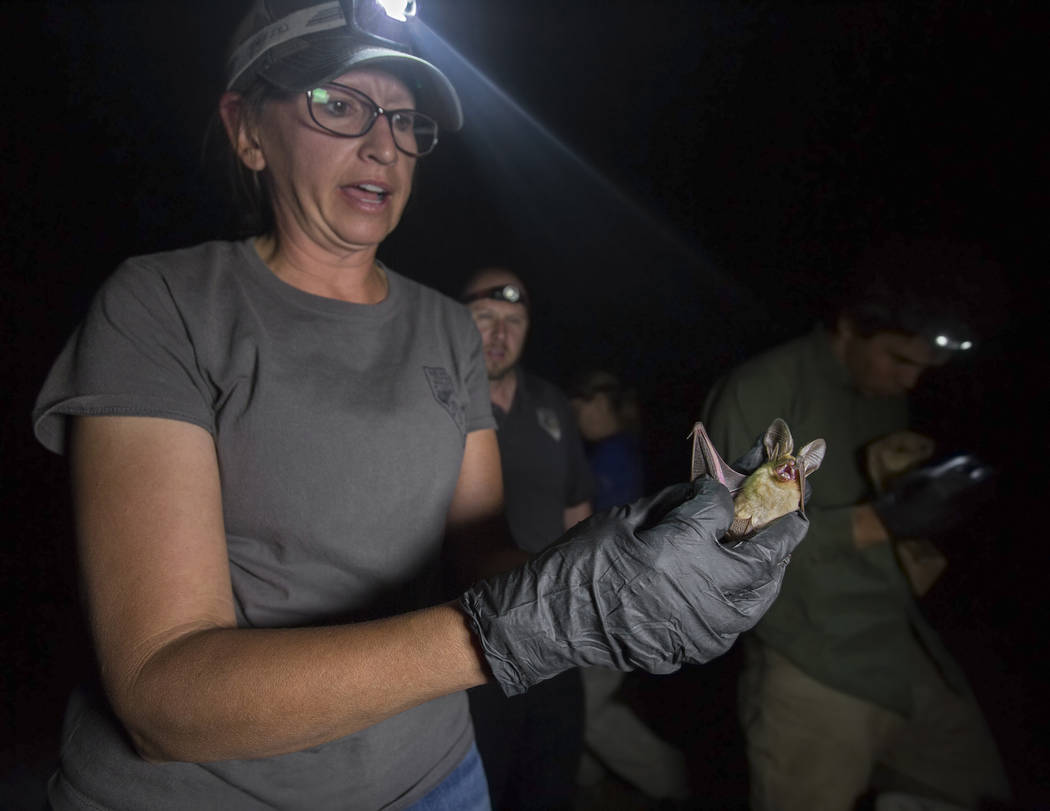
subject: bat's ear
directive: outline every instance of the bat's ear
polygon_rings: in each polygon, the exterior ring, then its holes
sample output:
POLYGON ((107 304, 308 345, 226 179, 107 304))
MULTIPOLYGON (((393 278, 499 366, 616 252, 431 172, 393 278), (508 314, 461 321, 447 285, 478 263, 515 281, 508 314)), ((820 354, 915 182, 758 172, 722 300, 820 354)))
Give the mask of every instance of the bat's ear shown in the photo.
POLYGON ((789 428, 784 420, 778 417, 771 423, 764 437, 764 445, 768 461, 772 461, 791 454, 793 449, 793 439, 789 428))
POLYGON ((803 475, 801 478, 809 475, 814 472, 820 467, 826 452, 826 442, 822 439, 815 439, 803 447, 798 454, 797 461, 803 475))

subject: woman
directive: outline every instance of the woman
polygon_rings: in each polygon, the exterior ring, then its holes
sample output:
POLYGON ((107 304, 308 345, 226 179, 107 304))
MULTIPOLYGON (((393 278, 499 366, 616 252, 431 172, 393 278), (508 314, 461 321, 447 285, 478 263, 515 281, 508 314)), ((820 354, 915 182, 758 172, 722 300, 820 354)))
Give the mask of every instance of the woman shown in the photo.
POLYGON ((782 560, 805 531, 798 522, 769 538, 771 554, 742 563, 726 559, 716 540, 728 524, 728 495, 715 485, 676 489, 578 530, 556 554, 471 587, 458 602, 440 602, 439 563, 444 553, 479 570, 500 570, 502 484, 479 338, 466 309, 386 268, 375 255, 405 208, 418 158, 434 147, 438 127, 458 128, 461 114, 454 90, 437 68, 349 26, 334 3, 311 6, 308 0, 258 0, 238 30, 220 113, 234 151, 268 199, 272 228, 253 240, 213 243, 127 261, 105 285, 51 371, 34 410, 37 435, 48 448, 70 452, 81 573, 100 675, 99 688, 79 689, 68 706, 60 767, 48 789, 53 808, 486 808, 488 804, 463 690, 494 677, 511 693, 595 656, 613 666, 671 669, 718 654, 773 598, 782 560), (657 578, 642 596, 619 600, 675 632, 655 641, 608 620, 613 587, 570 572, 600 569, 624 579, 657 578), (770 583, 727 615, 725 598, 701 585, 713 579, 735 593, 741 584, 770 583), (699 584, 688 603, 675 596, 683 564, 699 584), (585 593, 585 605, 568 604, 565 595, 585 593), (641 542, 646 554, 622 551, 641 542))

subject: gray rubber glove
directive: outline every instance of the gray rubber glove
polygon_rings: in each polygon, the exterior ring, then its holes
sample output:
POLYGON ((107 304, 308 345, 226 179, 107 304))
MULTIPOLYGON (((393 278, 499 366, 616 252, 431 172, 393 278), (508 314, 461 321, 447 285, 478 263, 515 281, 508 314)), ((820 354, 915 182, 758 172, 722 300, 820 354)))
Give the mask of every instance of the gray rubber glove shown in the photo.
POLYGON ((732 520, 732 503, 726 487, 703 476, 691 484, 674 485, 651 497, 595 515, 570 530, 557 543, 520 568, 475 584, 460 600, 493 673, 507 695, 520 694, 534 684, 575 666, 598 666, 622 670, 640 669, 657 674, 674 672, 684 663, 703 663, 725 652, 740 633, 752 627, 776 598, 789 555, 805 535, 809 523, 798 513, 787 515, 759 531, 746 543, 730 549, 718 542, 732 520))
POLYGON ((995 471, 972 454, 956 454, 902 475, 887 492, 879 495, 871 504, 891 536, 901 539, 935 536, 945 533, 970 518, 994 493, 995 471))

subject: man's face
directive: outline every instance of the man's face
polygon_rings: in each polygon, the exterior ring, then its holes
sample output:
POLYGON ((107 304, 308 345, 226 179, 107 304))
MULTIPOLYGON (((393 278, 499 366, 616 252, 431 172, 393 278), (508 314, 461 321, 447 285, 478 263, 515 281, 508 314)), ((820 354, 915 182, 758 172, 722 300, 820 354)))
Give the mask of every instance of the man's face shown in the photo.
POLYGON ((876 397, 901 396, 914 388, 923 372, 930 367, 942 365, 946 359, 944 355, 936 350, 925 337, 894 332, 879 332, 867 337, 856 335, 847 324, 844 330, 843 359, 854 385, 863 395, 876 397))
MULTIPOLYGON (((516 366, 522 354, 529 325, 528 312, 523 304, 484 298, 471 302, 468 305, 482 338, 486 366, 489 379, 494 380, 502 378, 516 366)), ((493 286, 503 282, 497 281, 486 286, 493 286)))

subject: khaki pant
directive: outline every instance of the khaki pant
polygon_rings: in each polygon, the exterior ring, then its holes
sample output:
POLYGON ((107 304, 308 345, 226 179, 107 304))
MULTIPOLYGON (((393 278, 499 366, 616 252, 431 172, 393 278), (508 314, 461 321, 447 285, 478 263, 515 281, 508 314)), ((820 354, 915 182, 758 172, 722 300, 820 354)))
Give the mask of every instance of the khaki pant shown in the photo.
POLYGON ((686 759, 683 753, 659 737, 626 705, 615 698, 625 674, 614 670, 584 666, 580 671, 583 678, 586 705, 585 738, 586 746, 578 780, 581 785, 591 785, 601 779, 606 768, 652 798, 685 799, 690 792, 686 759))
POLYGON ((747 741, 752 809, 756 811, 847 811, 870 787, 899 790, 942 799, 972 808, 982 799, 1008 800, 1008 784, 994 742, 980 712, 972 699, 956 695, 945 687, 917 687, 914 691, 915 715, 910 719, 826 686, 806 675, 786 658, 753 639, 747 639, 746 664, 740 682, 740 714, 747 741))

